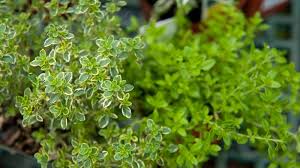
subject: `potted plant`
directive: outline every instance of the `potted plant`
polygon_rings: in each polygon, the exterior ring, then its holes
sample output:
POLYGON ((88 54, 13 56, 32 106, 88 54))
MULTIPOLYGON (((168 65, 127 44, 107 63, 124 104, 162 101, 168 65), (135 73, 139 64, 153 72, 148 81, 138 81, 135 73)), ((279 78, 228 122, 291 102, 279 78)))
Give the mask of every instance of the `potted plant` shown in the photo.
POLYGON ((128 57, 139 57, 143 43, 140 37, 129 38, 120 27, 120 21, 116 14, 126 3, 122 1, 111 1, 103 2, 92 0, 82 0, 80 1, 31 1, 5 2, 1 3, 1 24, 0 28, 1 48, 1 106, 4 113, 10 115, 21 113, 23 126, 29 128, 39 128, 31 134, 41 146, 35 157, 43 168, 50 164, 54 167, 108 167, 133 165, 140 167, 160 163, 159 153, 169 152, 165 150, 159 150, 160 147, 168 145, 162 138, 164 134, 169 134, 170 129, 156 124, 150 119, 139 119, 130 123, 122 122, 131 118, 131 110, 130 93, 134 88, 122 78, 124 60, 128 57))
POLYGON ((179 8, 176 19, 177 29, 174 35, 167 38, 162 38, 163 29, 150 25, 143 36, 129 37, 120 26, 120 21, 116 14, 126 2, 117 0, 101 2, 97 0, 57 1, 32 1, 15 3, 7 1, 2 4, 0 32, 1 44, 0 52, 1 80, 1 106, 3 111, 12 115, 21 114, 23 127, 36 128, 32 135, 41 146, 35 156, 41 167, 158 167, 199 167, 212 155, 217 155, 222 148, 229 148, 233 140, 243 144, 250 141, 257 150, 263 151, 268 150, 272 165, 278 164, 293 167, 299 166, 294 156, 298 153, 292 145, 299 147, 299 133, 290 132, 283 113, 291 110, 298 111, 299 107, 297 103, 300 77, 292 65, 286 63, 284 58, 280 52, 271 48, 258 49, 253 44, 254 33, 263 27, 258 16, 248 20, 231 5, 220 5, 202 24, 203 32, 195 35, 186 28, 190 23, 182 17, 187 8, 179 8))
POLYGON ((178 148, 176 155, 164 156, 167 167, 196 167, 203 164, 212 155, 217 155, 219 151, 230 147, 233 141, 242 144, 248 143, 262 153, 269 156, 270 162, 269 167, 299 167, 299 132, 291 132, 287 117, 287 112, 292 112, 297 116, 299 109, 299 73, 295 71, 294 65, 287 63, 283 52, 270 47, 266 45, 262 48, 255 47, 254 40, 256 32, 266 29, 259 15, 246 19, 245 15, 232 5, 218 4, 211 7, 208 11, 207 18, 200 23, 199 27, 200 33, 189 32, 191 23, 184 18, 186 7, 179 7, 175 21, 178 31, 172 36, 165 39, 164 32, 169 30, 162 27, 157 27, 155 21, 149 26, 144 36, 146 47, 141 65, 136 64, 131 61, 131 67, 127 72, 127 77, 135 87, 134 99, 138 100, 134 110, 150 117, 155 121, 171 128, 172 132, 166 139, 177 144, 178 148))

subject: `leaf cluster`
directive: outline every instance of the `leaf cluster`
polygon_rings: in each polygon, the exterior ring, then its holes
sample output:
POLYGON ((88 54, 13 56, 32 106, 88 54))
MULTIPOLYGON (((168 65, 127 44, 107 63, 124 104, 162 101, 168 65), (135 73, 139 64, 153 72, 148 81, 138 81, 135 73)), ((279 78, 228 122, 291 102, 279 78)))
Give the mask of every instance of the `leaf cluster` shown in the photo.
POLYGON ((151 119, 136 118, 128 120, 132 116, 130 94, 134 87, 121 77, 124 70, 124 61, 130 57, 136 59, 140 57, 140 50, 145 46, 140 36, 128 37, 120 26, 120 21, 116 14, 127 2, 114 0, 102 2, 96 0, 64 1, 55 0, 47 2, 36 0, 37 1, 12 3, 8 1, 1 1, 1 22, 0 29, 1 46, 0 50, 1 82, 1 106, 21 113, 23 119, 22 124, 28 127, 35 125, 41 128, 32 134, 41 145, 40 151, 34 155, 43 168, 50 164, 54 167, 137 167, 144 167, 158 163, 163 164, 163 160, 159 156, 163 153, 170 152, 161 147, 167 145, 162 136, 170 133, 170 129, 156 125, 151 119))
POLYGON ((33 0, 29 2, 2 0, 0 6, 0 100, 1 109, 7 115, 21 114, 23 118, 22 124, 27 127, 37 126, 41 129, 33 133, 33 137, 41 144, 41 148, 35 156, 42 167, 97 167, 155 167, 159 166, 172 167, 199 167, 213 155, 217 155, 220 150, 229 148, 233 142, 249 143, 259 151, 268 151, 268 155, 273 164, 269 166, 295 167, 299 166, 300 132, 292 132, 287 120, 287 113, 300 111, 299 100, 300 74, 294 70, 294 65, 287 63, 283 53, 267 46, 259 48, 253 43, 256 32, 265 28, 259 15, 247 20, 234 6, 220 4, 212 7, 207 19, 200 24, 201 33, 195 34, 190 31, 190 23, 183 17, 186 7, 179 8, 175 18, 176 32, 171 36, 166 34, 164 27, 156 27, 154 23, 150 23, 145 34, 131 37, 121 27, 117 13, 127 2, 116 0, 101 1, 95 0, 55 0, 47 1, 33 0))
POLYGON ((176 143, 179 148, 176 156, 164 156, 169 167, 196 167, 201 165, 213 155, 217 155, 221 149, 227 149, 235 142, 242 144, 248 143, 259 151, 269 156, 272 166, 279 165, 283 167, 299 167, 299 132, 293 132, 287 118, 289 112, 298 115, 299 110, 299 87, 300 77, 293 64, 288 64, 283 52, 267 46, 257 47, 254 42, 256 32, 267 29, 259 15, 248 19, 239 11, 231 5, 219 3, 209 9, 206 19, 200 24, 199 33, 190 32, 191 25, 183 16, 184 10, 179 9, 178 13, 175 19, 176 27, 176 33, 172 35, 164 33, 169 29, 163 26, 157 27, 154 21, 148 28, 144 36, 146 43, 142 66, 131 61, 130 67, 126 72, 127 77, 135 87, 134 100, 138 100, 137 108, 142 115, 148 115, 156 122, 169 127, 172 131, 167 140, 176 143), (132 73, 139 71, 139 75, 132 73))

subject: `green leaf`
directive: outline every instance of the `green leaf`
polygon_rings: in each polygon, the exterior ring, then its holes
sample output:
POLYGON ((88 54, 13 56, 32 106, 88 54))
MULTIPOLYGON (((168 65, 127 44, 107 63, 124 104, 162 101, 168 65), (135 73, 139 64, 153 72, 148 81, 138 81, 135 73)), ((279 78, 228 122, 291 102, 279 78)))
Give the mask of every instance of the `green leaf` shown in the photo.
POLYGON ((42 168, 46 168, 48 163, 49 157, 46 153, 36 153, 34 156, 38 161, 41 165, 42 168))
POLYGON ((73 93, 73 91, 71 87, 70 86, 66 86, 64 89, 64 94, 68 95, 72 95, 73 93))
POLYGON ((123 158, 121 154, 119 153, 117 153, 114 155, 114 159, 117 161, 124 159, 123 158))
POLYGON ((125 92, 129 92, 133 90, 134 88, 134 86, 129 84, 125 84, 123 91, 125 92))
POLYGON ((61 121, 61 127, 62 129, 66 129, 68 125, 68 121, 67 118, 62 118, 61 121))
POLYGON ((136 163, 136 167, 139 168, 145 168, 145 164, 142 160, 139 159, 134 161, 136 163))
POLYGON ((75 88, 74 95, 75 96, 77 97, 82 95, 85 94, 85 89, 83 88, 77 88, 76 90, 75 88))
POLYGON ((79 143, 74 139, 73 140, 72 138, 71 143, 73 147, 77 147, 79 143))
POLYGON ((171 129, 167 127, 162 127, 161 129, 161 133, 166 135, 171 133, 171 129))
POLYGON ((300 153, 300 142, 297 142, 296 148, 298 153, 300 153))
POLYGON ((16 62, 16 58, 13 56, 9 55, 5 55, 0 59, 3 61, 10 64, 15 64, 16 62))
POLYGON ((88 88, 86 91, 86 95, 87 99, 91 99, 93 97, 95 90, 92 88, 88 88))
POLYGON ((70 33, 68 33, 66 37, 65 35, 65 39, 69 40, 73 38, 74 38, 74 34, 70 33))
POLYGON ((31 89, 30 88, 26 88, 24 91, 24 96, 30 96, 31 94, 31 89))
POLYGON ((64 52, 63 59, 67 62, 69 62, 71 57, 71 52, 66 52, 65 54, 64 52))
POLYGON ((187 135, 186 132, 187 131, 183 128, 179 128, 177 131, 179 134, 180 135, 184 137, 187 135))
POLYGON ((109 91, 104 91, 103 93, 103 97, 106 98, 111 98, 113 96, 113 92, 109 91))
POLYGON ((3 23, 1 23, 0 26, 0 35, 2 35, 6 30, 6 25, 3 23))
POLYGON ((92 163, 90 159, 88 159, 84 161, 83 166, 85 168, 92 168, 92 163))
POLYGON ((13 39, 16 35, 16 31, 12 30, 10 31, 9 31, 7 35, 8 39, 13 39))
POLYGON ((61 97, 57 94, 51 94, 49 101, 49 104, 52 104, 57 102, 60 98, 61 97))
POLYGON ((38 77, 39 80, 44 81, 45 81, 46 77, 46 74, 45 73, 41 73, 38 77))
POLYGON ((162 135, 163 134, 159 133, 154 137, 156 141, 162 141, 162 135))
POLYGON ((276 163, 273 163, 269 164, 267 168, 278 168, 279 167, 276 163))
POLYGON ((79 61, 82 66, 87 66, 89 63, 89 59, 85 56, 81 57, 80 57, 79 61))
POLYGON ((58 40, 57 40, 53 38, 50 37, 48 38, 44 41, 44 47, 48 47, 52 45, 58 44, 58 40))
POLYGON ((170 144, 168 147, 168 151, 171 153, 174 153, 178 151, 178 146, 174 144, 170 144))
MULTIPOLYGON (((58 80, 64 79, 65 77, 65 72, 59 72, 56 77, 58 80)), ((54 80, 54 79, 53 78, 53 80, 54 80)), ((61 85, 60 84, 60 86, 61 86, 61 85)))
POLYGON ((30 63, 31 66, 35 67, 40 65, 40 59, 39 61, 36 57, 35 60, 34 60, 31 62, 30 63))
POLYGON ((126 4, 126 1, 121 0, 116 3, 120 6, 126 6, 127 2, 126 4))
POLYGON ((248 138, 245 136, 240 136, 236 138, 237 143, 242 144, 246 144, 248 142, 248 138))
POLYGON ((229 147, 231 144, 231 139, 229 135, 225 135, 223 138, 224 144, 227 146, 225 147, 229 147))
POLYGON ((78 79, 78 82, 81 83, 82 83, 88 80, 89 79, 89 75, 85 73, 84 73, 80 74, 80 75, 78 79))
POLYGON ((43 120, 42 116, 38 115, 36 115, 36 120, 40 122, 43 122, 43 120))
POLYGON ((106 108, 110 106, 112 102, 113 101, 109 99, 105 99, 102 103, 103 107, 106 108))
POLYGON ((85 121, 85 115, 82 113, 76 113, 76 115, 75 116, 78 121, 85 121))
POLYGON ((216 155, 221 149, 222 148, 218 145, 211 145, 210 148, 210 152, 214 155, 216 155))
POLYGON ((64 116, 68 116, 70 112, 71 111, 67 108, 64 108, 62 111, 64 116))
POLYGON ((45 50, 43 49, 41 49, 39 53, 39 56, 42 57, 46 57, 47 55, 45 50))
POLYGON ((281 84, 280 83, 276 81, 272 81, 270 85, 271 88, 280 88, 281 86, 281 84))
POLYGON ((126 106, 122 107, 121 111, 122 109, 122 115, 126 117, 127 118, 131 118, 131 109, 129 107, 126 106))
POLYGON ((98 39, 95 41, 97 46, 100 47, 103 45, 101 44, 105 41, 102 39, 98 39))
POLYGON ((155 125, 154 121, 151 119, 147 119, 147 127, 150 129, 152 129, 155 125))
POLYGON ((65 80, 70 83, 72 81, 73 73, 71 72, 66 72, 65 75, 65 80))
POLYGON ((56 54, 56 50, 54 49, 52 49, 49 54, 50 59, 51 58, 55 58, 56 54))
POLYGON ((270 159, 274 159, 276 155, 276 151, 275 150, 270 143, 268 149, 268 154, 270 158, 270 159))
POLYGON ((99 119, 98 124, 100 128, 105 128, 109 123, 109 116, 105 115, 103 116, 99 119))
POLYGON ((159 166, 164 167, 164 160, 160 157, 156 162, 159 166))
POLYGON ((108 66, 111 61, 109 58, 104 58, 99 60, 99 64, 101 67, 105 67, 108 66))
POLYGON ((102 161, 108 154, 108 152, 106 151, 101 151, 99 157, 102 161))
POLYGON ((111 69, 110 67, 110 73, 111 77, 114 77, 118 75, 118 69, 116 67, 112 67, 111 69))
POLYGON ((46 93, 50 93, 54 92, 55 88, 53 86, 49 85, 47 87, 46 85, 45 92, 46 93))
POLYGON ((90 146, 89 148, 89 145, 87 143, 83 143, 81 144, 80 145, 80 149, 79 153, 82 155, 84 155, 88 154, 90 146))
POLYGON ((207 59, 209 60, 205 60, 202 65, 202 70, 206 71, 210 70, 215 64, 217 62, 213 59, 207 59))
POLYGON ((55 105, 53 105, 49 107, 49 111, 54 114, 56 114, 60 112, 55 105))

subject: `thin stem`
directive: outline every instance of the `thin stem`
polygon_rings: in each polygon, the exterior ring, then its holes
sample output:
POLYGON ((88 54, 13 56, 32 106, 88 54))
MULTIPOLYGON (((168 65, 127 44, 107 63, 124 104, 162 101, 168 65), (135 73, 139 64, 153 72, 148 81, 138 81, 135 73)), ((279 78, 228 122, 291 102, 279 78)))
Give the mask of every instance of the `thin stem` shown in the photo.
MULTIPOLYGON (((296 134, 289 131, 288 134, 296 140, 297 140, 297 135, 296 134)), ((273 126, 269 126, 270 130, 276 132, 277 134, 278 130, 277 128, 273 126)), ((250 123, 256 126, 257 127, 263 128, 264 127, 260 124, 256 123, 250 123)))
POLYGON ((246 137, 250 139, 250 138, 254 138, 258 140, 271 141, 278 143, 285 143, 285 141, 279 139, 269 138, 259 137, 261 136, 256 136, 252 135, 252 136, 239 133, 236 134, 239 136, 241 136, 246 137))
MULTIPOLYGON (((230 133, 232 132, 232 134, 235 134, 239 136, 247 137, 249 139, 253 138, 259 140, 270 141, 278 143, 285 143, 285 141, 278 139, 271 138, 267 138, 259 136, 257 136, 251 135, 253 136, 242 134, 243 133, 233 132, 232 131, 228 133, 230 133)), ((218 128, 225 132, 227 131, 223 129, 225 128, 220 127, 218 124, 217 124, 210 122, 209 123, 209 124, 217 126, 218 128)))
POLYGON ((255 88, 250 90, 243 94, 246 95, 247 95, 254 91, 258 89, 260 89, 266 86, 264 85, 266 84, 263 84, 257 87, 255 87, 255 88))

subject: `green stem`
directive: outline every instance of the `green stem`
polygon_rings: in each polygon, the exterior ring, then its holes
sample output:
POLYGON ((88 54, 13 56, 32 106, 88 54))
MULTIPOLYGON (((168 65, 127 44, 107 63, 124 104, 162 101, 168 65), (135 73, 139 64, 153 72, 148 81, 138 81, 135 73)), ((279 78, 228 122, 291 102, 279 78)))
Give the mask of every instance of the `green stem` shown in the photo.
POLYGON ((278 143, 285 143, 285 141, 279 139, 269 138, 268 138, 257 136, 252 135, 252 136, 239 133, 236 134, 239 136, 241 136, 249 138, 249 139, 252 138, 259 140, 268 141, 272 141, 278 143))

